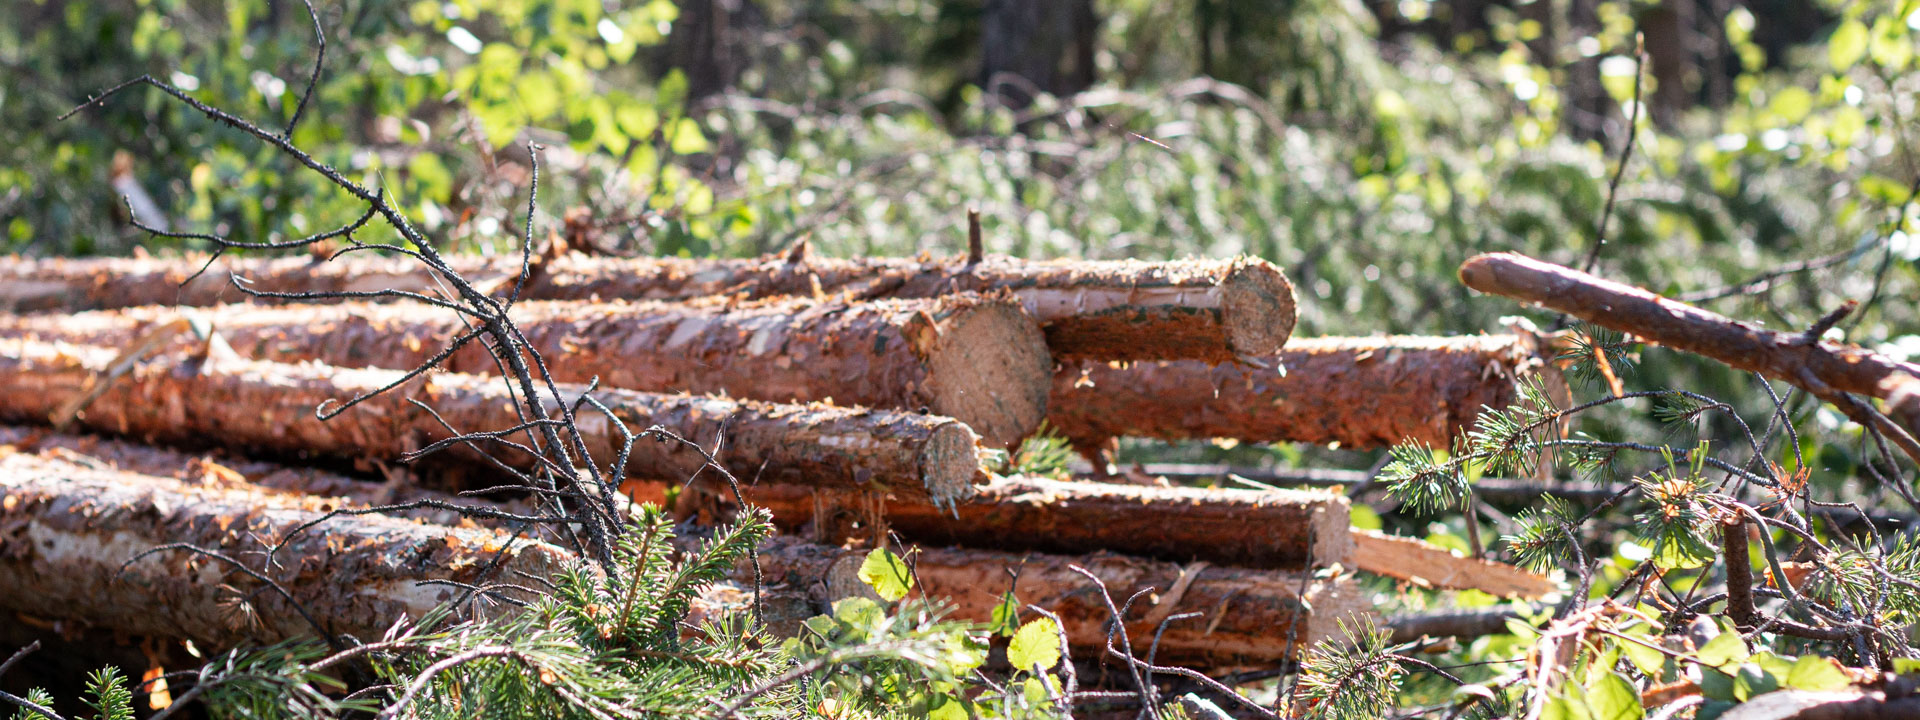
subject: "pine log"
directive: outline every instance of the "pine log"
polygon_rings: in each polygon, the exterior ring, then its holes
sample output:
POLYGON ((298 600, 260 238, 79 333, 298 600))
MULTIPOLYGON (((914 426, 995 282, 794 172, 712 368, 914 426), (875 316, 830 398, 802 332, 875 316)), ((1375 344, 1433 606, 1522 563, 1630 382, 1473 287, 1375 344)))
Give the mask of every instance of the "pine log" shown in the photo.
MULTIPOLYGON (((925 411, 960 419, 993 444, 1008 447, 1034 430, 1045 413, 1047 377, 1052 364, 1038 330, 1012 299, 961 295, 932 299, 849 304, 796 299, 742 303, 607 303, 527 302, 514 307, 514 321, 558 381, 584 383, 598 376, 603 387, 655 392, 713 393, 776 402, 823 402, 894 410, 925 411)), ((352 303, 266 307, 231 305, 199 312, 238 353, 254 359, 284 362, 315 360, 343 367, 409 369, 424 363, 469 329, 456 313, 400 304, 352 303)), ((0 334, 122 348, 147 327, 176 320, 183 311, 163 306, 59 316, 0 317, 0 334)), ((497 362, 480 343, 472 343, 446 360, 446 370, 484 374, 497 372, 497 362)))
MULTIPOLYGON (((686 300, 709 296, 846 295, 861 299, 934 297, 961 291, 1011 290, 1043 325, 1055 355, 1113 360, 1192 359, 1220 362, 1262 357, 1279 349, 1293 330, 1296 312, 1292 286, 1275 266, 1254 258, 1165 262, 1113 261, 1032 262, 995 255, 972 265, 963 260, 781 258, 692 260, 676 258, 610 259, 566 256, 546 262, 522 290, 522 298, 563 300, 614 299, 686 300)), ((178 259, 16 260, 0 270, 0 311, 107 309, 152 304, 211 305, 249 299, 230 285, 229 275, 245 277, 256 290, 282 292, 333 292, 390 288, 430 292, 438 285, 432 275, 411 259, 363 258, 317 263, 306 258, 222 259, 208 273, 182 286, 205 258, 178 259)), ((504 294, 519 266, 518 258, 454 257, 449 263, 468 279, 504 294)))
MULTIPOLYGON (((23 453, 94 468, 167 478, 202 486, 233 488, 249 487, 258 492, 318 497, 339 506, 393 506, 424 501, 495 510, 526 517, 541 514, 529 500, 492 496, 482 499, 460 496, 421 487, 403 468, 390 467, 387 481, 361 479, 315 468, 282 464, 209 452, 190 452, 93 435, 72 434, 12 425, 0 425, 0 454, 23 453)), ((385 514, 436 524, 460 527, 504 527, 508 524, 495 518, 468 515, 440 507, 418 507, 385 514)))
POLYGON ((1469 430, 1486 407, 1501 409, 1518 400, 1528 378, 1539 378, 1558 402, 1568 401, 1566 384, 1534 338, 1522 334, 1448 338, 1406 336, 1296 339, 1270 359, 1270 368, 1231 364, 1214 366, 1192 361, 1145 362, 1126 365, 1093 362, 1069 363, 1055 374, 1047 422, 1085 452, 1117 437, 1180 439, 1230 438, 1250 442, 1292 442, 1334 444, 1351 449, 1378 448, 1410 440, 1447 448, 1455 436, 1469 430))
POLYGON ((1394 536, 1374 531, 1353 530, 1352 534, 1354 546, 1353 569, 1396 578, 1426 588, 1458 590, 1474 589, 1505 598, 1535 598, 1557 591, 1559 587, 1547 578, 1515 566, 1487 560, 1462 556, 1455 551, 1413 538, 1394 536))
MULTIPOLYGON (((985 623, 1007 589, 1014 589, 1026 619, 1033 618, 1024 605, 1034 604, 1057 614, 1077 657, 1103 655, 1111 616, 1093 583, 1069 568, 1076 565, 1090 571, 1104 583, 1118 606, 1140 589, 1154 589, 1136 603, 1124 622, 1136 654, 1143 657, 1161 620, 1176 614, 1199 611, 1202 617, 1171 621, 1161 639, 1156 662, 1217 667, 1273 663, 1296 657, 1314 642, 1339 635, 1338 622, 1371 612, 1364 592, 1347 577, 1315 578, 1300 573, 1250 570, 1195 563, 1186 565, 1108 554, 1071 556, 946 548, 919 550, 909 560, 917 579, 914 594, 949 602, 957 618, 985 623)), ((778 537, 759 551, 766 581, 813 592, 823 604, 854 596, 872 596, 856 575, 866 552, 778 537)))
MULTIPOLYGON (((885 528, 907 541, 925 545, 952 545, 1017 552, 1073 554, 1107 551, 1176 562, 1203 561, 1217 564, 1266 569, 1296 569, 1351 563, 1354 542, 1349 535, 1348 502, 1343 496, 1324 492, 1170 488, 999 476, 952 509, 899 498, 882 500, 879 509, 885 528)), ((857 534, 853 524, 872 521, 859 510, 860 502, 847 503, 799 486, 762 485, 744 488, 746 500, 771 511, 778 526, 794 531, 812 523, 823 539, 835 542, 857 534)), ((661 500, 663 486, 629 487, 641 502, 661 500)), ((696 487, 730 500, 727 490, 696 482, 696 487)))
MULTIPOLYGON (((518 425, 513 397, 498 379, 452 373, 424 375, 326 421, 316 418, 314 409, 325 400, 351 398, 399 380, 400 371, 343 369, 311 363, 287 364, 231 359, 215 361, 170 354, 153 358, 111 384, 77 419, 97 430, 167 442, 221 444, 246 451, 392 460, 450 435, 436 418, 409 401, 418 400, 461 431, 497 430, 518 425)), ((740 477, 901 494, 943 504, 967 496, 979 472, 979 451, 972 432, 953 419, 924 415, 604 390, 595 393, 634 433, 657 425, 710 449, 724 436, 722 463, 740 477)), ((115 354, 107 349, 14 340, 0 342, 0 421, 43 422, 65 399, 79 393, 115 354)), ((688 478, 704 466, 704 457, 679 443, 645 440, 634 445, 627 472, 643 478, 688 478)), ((605 417, 589 410, 579 416, 591 456, 604 465, 613 460, 622 437, 605 417)), ((501 461, 529 468, 533 460, 504 447, 488 447, 501 461)), ((562 392, 571 399, 584 388, 563 385, 562 392)))
POLYGON ((1734 367, 1791 383, 1835 405, 1855 421, 1890 434, 1915 461, 1920 463, 1920 413, 1913 413, 1911 399, 1920 395, 1920 365, 1899 361, 1855 345, 1826 341, 1806 333, 1765 330, 1628 285, 1512 253, 1479 254, 1462 265, 1459 272, 1462 282, 1472 289, 1537 304, 1637 337, 1646 342, 1700 355, 1734 367), (1855 404, 1849 393, 1892 401, 1891 411, 1899 426, 1883 427, 1884 418, 1855 404))
POLYGON ((71 620, 131 633, 185 638, 219 647, 317 635, 295 607, 303 608, 330 634, 374 640, 402 617, 418 618, 459 591, 451 586, 418 584, 424 578, 470 583, 503 552, 502 572, 545 577, 570 562, 570 554, 551 546, 483 529, 457 529, 376 515, 335 517, 293 538, 277 551, 272 568, 264 562, 262 538, 280 539, 300 524, 318 519, 331 504, 325 499, 261 492, 246 486, 199 485, 167 478, 96 468, 25 454, 0 457, 0 589, 0 608, 41 618, 71 620), (168 550, 128 563, 149 548, 181 542, 230 556, 277 582, 291 594, 294 603, 226 563, 180 550, 168 550))

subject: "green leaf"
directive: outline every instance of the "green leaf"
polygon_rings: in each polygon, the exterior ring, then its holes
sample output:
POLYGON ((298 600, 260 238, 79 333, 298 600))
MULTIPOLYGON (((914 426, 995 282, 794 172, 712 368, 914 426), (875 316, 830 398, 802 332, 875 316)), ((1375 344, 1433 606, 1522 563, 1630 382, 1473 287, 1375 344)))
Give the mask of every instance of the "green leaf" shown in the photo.
POLYGON ((1893 660, 1893 669, 1896 674, 1911 674, 1920 673, 1920 659, 1912 658, 1897 658, 1893 660))
MULTIPOLYGON (((1813 691, 1829 691, 1841 689, 1852 683, 1837 662, 1829 658, 1812 655, 1803 655, 1793 664, 1786 677, 1784 685, 1795 689, 1813 691)), ((1897 672, 1901 660, 1895 660, 1897 672)), ((1912 663, 1920 663, 1920 661, 1905 659, 1912 663)))
POLYGON ((1022 671, 1045 671, 1054 667, 1059 661, 1059 626, 1052 618, 1042 617, 1026 623, 1016 632, 1008 647, 1007 656, 1010 664, 1022 671))
POLYGON ((1712 669, 1702 669, 1699 683, 1704 697, 1716 700, 1735 701, 1734 684, 1733 677, 1727 673, 1712 669))
POLYGON ((968 715, 963 704, 958 700, 950 696, 941 696, 943 703, 927 713, 926 717, 930 720, 966 720, 968 715))
POLYGON ((1696 656, 1706 665, 1717 668, 1726 668, 1727 666, 1745 662, 1751 655, 1737 633, 1724 633, 1715 637, 1697 651, 1696 656))
POLYGON ((1774 94, 1768 105, 1769 111, 1790 123, 1799 123, 1807 117, 1813 107, 1813 95, 1807 89, 1795 86, 1791 86, 1782 89, 1774 94))
POLYGON ((1733 692, 1736 700, 1744 701, 1778 689, 1780 685, 1780 679, 1769 673, 1757 663, 1742 663, 1733 677, 1733 692))
POLYGON ((878 548, 869 553, 858 571, 858 577, 870 586, 882 598, 890 602, 896 602, 906 597, 914 582, 910 570, 901 558, 885 548, 878 548))
POLYGON ((1383 522, 1379 513, 1363 503, 1354 503, 1350 508, 1350 524, 1353 529, 1360 530, 1383 530, 1383 522))
POLYGON ((706 152, 710 149, 710 145, 697 124, 692 119, 682 118, 673 127, 673 131, 670 140, 670 148, 674 154, 679 155, 702 153, 706 152))
POLYGON ((1638 720, 1645 715, 1639 694, 1631 682, 1616 672, 1610 672, 1601 676, 1587 687, 1585 695, 1589 714, 1594 720, 1638 720))
POLYGON ((1868 27, 1858 20, 1850 19, 1843 22, 1835 31, 1829 40, 1828 59, 1835 70, 1843 72, 1849 69, 1863 57, 1868 47, 1870 37, 1868 27))
POLYGON ((1014 635, 1019 626, 1019 605, 1014 592, 1010 590, 1002 595, 1001 602, 997 604, 993 610, 988 629, 991 634, 1006 637, 1014 635))

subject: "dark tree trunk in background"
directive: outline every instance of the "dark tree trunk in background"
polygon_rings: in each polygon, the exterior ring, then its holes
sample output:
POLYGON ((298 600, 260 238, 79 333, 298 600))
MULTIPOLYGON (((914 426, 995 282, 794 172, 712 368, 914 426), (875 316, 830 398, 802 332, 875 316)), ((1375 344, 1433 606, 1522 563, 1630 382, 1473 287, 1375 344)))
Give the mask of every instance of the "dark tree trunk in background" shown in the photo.
MULTIPOLYGON (((1614 138, 1613 144, 1623 143, 1628 129, 1614 101, 1607 93, 1601 81, 1599 64, 1603 56, 1581 57, 1577 57, 1567 65, 1564 82, 1566 125, 1574 137, 1584 140, 1614 138)), ((1581 38, 1597 35, 1601 30, 1597 12, 1598 0, 1571 0, 1568 10, 1568 38, 1581 38)))
POLYGON ((987 0, 983 14, 981 83, 1006 104, 1022 108, 1033 101, 1036 92, 1064 96, 1090 87, 1094 78, 1094 45, 1098 24, 1091 0, 987 0))
POLYGON ((722 92, 733 86, 748 63, 746 28, 752 25, 757 13, 749 0, 678 0, 679 16, 674 22, 660 57, 662 69, 680 68, 688 79, 688 99, 696 99, 722 92))
POLYGON ((1693 64, 1690 39, 1694 36, 1694 0, 1665 0, 1658 6, 1641 13, 1639 25, 1644 36, 1650 75, 1654 82, 1651 92, 1646 94, 1650 117, 1661 129, 1670 131, 1675 128, 1680 115, 1689 105, 1693 90, 1698 87, 1699 75, 1693 64))

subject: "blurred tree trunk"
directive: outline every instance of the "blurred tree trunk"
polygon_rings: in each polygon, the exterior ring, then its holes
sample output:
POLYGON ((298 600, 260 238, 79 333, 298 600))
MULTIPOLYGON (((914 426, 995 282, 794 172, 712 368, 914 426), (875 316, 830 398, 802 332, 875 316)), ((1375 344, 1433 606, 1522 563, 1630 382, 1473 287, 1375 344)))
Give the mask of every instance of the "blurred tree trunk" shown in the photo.
POLYGON ((987 0, 982 19, 982 64, 980 78, 983 86, 1011 107, 1023 107, 1031 103, 1037 93, 1068 95, 1089 87, 1094 79, 1094 47, 1099 23, 1091 0, 987 0))
POLYGON ((1691 91, 1689 85, 1697 87, 1699 80, 1689 41, 1693 36, 1694 0, 1663 0, 1659 5, 1643 12, 1639 19, 1654 85, 1651 93, 1646 96, 1650 119, 1663 130, 1671 131, 1675 128, 1680 114, 1688 108, 1691 91))
POLYGON ((748 63, 743 37, 759 14, 749 0, 678 0, 679 14, 661 52, 660 63, 663 69, 677 68, 684 72, 688 81, 688 99, 694 100, 721 92, 733 86, 748 63))

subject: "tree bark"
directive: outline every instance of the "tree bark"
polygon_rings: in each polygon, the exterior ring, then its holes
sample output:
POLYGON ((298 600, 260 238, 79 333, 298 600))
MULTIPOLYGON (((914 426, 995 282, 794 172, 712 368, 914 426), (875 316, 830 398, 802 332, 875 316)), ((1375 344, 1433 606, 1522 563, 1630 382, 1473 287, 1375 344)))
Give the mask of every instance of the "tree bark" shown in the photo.
POLYGON ((1410 440, 1446 448, 1457 435, 1470 429, 1485 407, 1503 408, 1518 400, 1522 384, 1532 377, 1542 380, 1558 403, 1567 400, 1565 383, 1533 338, 1510 335, 1453 338, 1399 337, 1298 339, 1270 359, 1271 368, 1172 361, 1123 366, 1088 362, 1066 365, 1055 374, 1047 421, 1085 452, 1119 436, 1169 439, 1230 438, 1251 442, 1337 443, 1345 448, 1375 448, 1410 440))
MULTIPOLYGON (((785 295, 843 294, 860 299, 935 297, 960 291, 1011 291, 1043 326, 1054 355, 1109 360, 1198 359, 1219 362, 1262 357, 1278 350, 1289 337, 1297 316, 1292 286, 1274 265, 1254 258, 1165 262, 1107 261, 1030 262, 996 255, 971 265, 962 258, 927 260, 884 258, 845 260, 809 257, 802 253, 793 258, 719 259, 617 259, 565 256, 542 264, 522 291, 522 298, 558 300, 617 299, 686 300, 720 294, 764 298, 785 295)), ((110 259, 17 261, 0 268, 0 311, 108 309, 152 304, 209 305, 248 300, 227 280, 231 274, 247 278, 255 290, 281 292, 330 292, 398 289, 432 293, 438 285, 431 273, 409 259, 366 258, 317 263, 303 258, 225 259, 195 281, 181 285, 205 260, 110 259)), ((510 292, 518 260, 457 256, 449 261, 459 273, 502 296, 510 292)))
POLYGON ((401 617, 418 618, 459 591, 454 587, 416 584, 430 578, 472 583, 496 555, 506 554, 502 572, 547 576, 571 560, 569 553, 535 541, 509 542, 509 535, 491 530, 456 529, 376 515, 335 517, 291 539, 277 551, 274 565, 264 563, 262 539, 280 540, 297 525, 320 518, 329 500, 263 492, 244 486, 203 486, 165 478, 84 466, 26 454, 0 456, 0 588, 0 608, 37 617, 71 620, 137 634, 183 637, 218 647, 318 635, 296 608, 303 608, 330 634, 375 640, 401 617), (139 553, 170 543, 185 543, 232 557, 277 582, 292 595, 292 602, 230 565, 185 551, 167 550, 132 562, 139 553))
MULTIPOLYGON (((956 618, 985 622, 1008 589, 1014 589, 1025 620, 1034 617, 1024 607, 1032 603, 1059 615, 1069 644, 1085 657, 1104 656, 1110 615, 1093 582, 1069 568, 1079 565, 1101 580, 1119 606, 1140 589, 1153 588, 1154 592, 1136 603, 1124 622, 1136 655, 1144 657, 1161 620, 1184 612, 1200 612, 1203 616, 1169 622, 1159 644, 1156 664, 1174 663, 1213 667, 1271 663, 1299 656, 1316 641, 1338 635, 1338 621, 1371 612, 1364 593, 1348 577, 1315 579, 1298 573, 1247 570, 1196 563, 1183 565, 1108 554, 1076 556, 996 552, 950 548, 921 550, 908 559, 918 580, 912 593, 950 602, 956 618)), ((872 593, 856 576, 867 551, 800 542, 782 536, 761 549, 760 558, 767 581, 810 590, 823 603, 872 593)))
MULTIPOLYGON (((1354 545, 1349 535, 1348 503, 1344 497, 1326 492, 1167 488, 1003 476, 979 487, 977 494, 949 509, 895 497, 881 502, 878 521, 902 539, 925 545, 957 545, 980 549, 1070 554, 1108 551, 1177 562, 1201 561, 1252 568, 1293 570, 1350 563, 1354 545)), ((876 518, 860 511, 860 503, 838 502, 799 486, 758 486, 744 489, 747 501, 768 508, 781 528, 793 530, 812 524, 821 540, 836 543, 853 536, 867 537, 876 518)), ((664 498, 664 486, 631 487, 637 500, 656 503, 664 498)), ((730 500, 727 490, 703 482, 702 489, 730 500)))
POLYGON ((1461 282, 1473 289, 1538 304, 1601 326, 1636 336, 1646 342, 1704 356, 1736 368, 1784 380, 1836 405, 1857 422, 1893 435, 1904 451, 1920 462, 1920 446, 1913 438, 1920 416, 1905 411, 1903 400, 1914 396, 1920 366, 1895 360, 1857 346, 1824 341, 1803 334, 1765 330, 1637 288, 1512 253, 1492 253, 1470 258, 1460 269, 1461 282), (1890 409, 1899 423, 1891 428, 1868 416, 1847 393, 1892 400, 1890 409))
MULTIPOLYGON (((597 303, 527 302, 514 307, 515 323, 557 381, 584 383, 597 377, 604 387, 655 392, 717 393, 776 402, 821 402, 895 410, 926 411, 959 419, 996 445, 1010 446, 1031 432, 1043 418, 1051 361, 1035 325, 1011 299, 963 295, 935 299, 846 303, 791 299, 746 303, 597 303)), ((232 305, 201 312, 223 339, 245 357, 281 362, 316 360, 341 367, 407 369, 419 366, 469 330, 458 313, 396 304, 349 303, 268 307, 232 305)), ((27 316, 0 320, 0 334, 121 348, 149 325, 173 321, 184 312, 163 306, 61 316, 27 316)), ((442 364, 449 371, 484 374, 497 372, 497 360, 481 343, 471 343, 442 364)))
MULTIPOLYGON (((94 429, 160 441, 224 445, 247 451, 393 460, 451 435, 434 416, 409 401, 430 407, 460 432, 499 430, 519 424, 512 394, 496 379, 451 373, 424 375, 323 422, 313 412, 324 400, 352 398, 399 380, 398 370, 348 370, 309 363, 297 365, 238 360, 201 360, 168 355, 149 360, 113 383, 77 419, 94 429)), ((656 425, 709 449, 719 443, 721 464, 739 477, 891 493, 946 503, 968 496, 979 473, 979 453, 972 431, 950 418, 815 405, 801 406, 605 390, 595 393, 635 434, 656 425)), ((11 340, 0 344, 0 418, 18 422, 41 422, 67 398, 80 393, 115 354, 103 349, 11 340)), ((638 478, 689 478, 704 466, 704 457, 681 444, 645 438, 634 445, 626 472, 638 478)), ((609 467, 622 440, 618 430, 602 415, 585 408, 578 420, 593 459, 609 467)), ((502 461, 526 469, 534 460, 505 446, 482 446, 502 461)), ((584 388, 563 385, 562 391, 570 400, 584 388)), ((457 447, 449 451, 470 456, 475 450, 457 447)))

